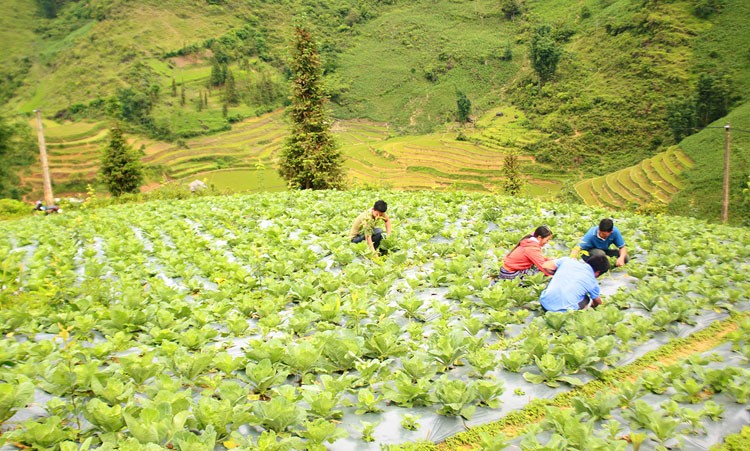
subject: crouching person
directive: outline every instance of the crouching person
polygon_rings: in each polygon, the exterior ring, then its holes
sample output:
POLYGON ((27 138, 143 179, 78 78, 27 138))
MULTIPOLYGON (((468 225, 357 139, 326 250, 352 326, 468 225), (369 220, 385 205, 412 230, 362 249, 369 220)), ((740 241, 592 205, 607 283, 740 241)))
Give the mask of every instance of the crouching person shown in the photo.
POLYGON ((389 216, 386 214, 387 206, 386 202, 382 200, 377 200, 373 207, 360 214, 355 220, 351 229, 349 238, 352 243, 357 243, 366 241, 371 251, 375 252, 379 247, 381 240, 385 239, 391 232, 391 222, 389 216), (385 232, 380 228, 374 226, 381 221, 385 224, 385 232))
POLYGON ((545 311, 563 312, 570 310, 578 310, 595 307, 602 304, 600 289, 597 278, 608 271, 610 266, 607 256, 603 254, 592 255, 586 262, 566 256, 555 261, 556 270, 547 288, 541 293, 540 300, 542 307, 545 311))
POLYGON ((544 226, 540 226, 535 229, 533 233, 525 236, 518 243, 504 259, 503 264, 497 278, 503 280, 511 280, 517 278, 522 278, 527 275, 532 275, 538 271, 542 271, 545 275, 550 276, 554 273, 554 269, 550 270, 544 263, 554 260, 543 256, 542 249, 552 238, 552 233, 548 227, 544 226))
POLYGON ((580 251, 586 251, 581 253, 581 257, 584 261, 596 254, 605 254, 608 256, 616 258, 616 266, 624 266, 629 260, 626 244, 619 230, 610 218, 606 218, 601 220, 599 225, 591 227, 572 250, 570 256, 574 258, 578 256, 580 251), (613 243, 618 249, 610 248, 613 243))

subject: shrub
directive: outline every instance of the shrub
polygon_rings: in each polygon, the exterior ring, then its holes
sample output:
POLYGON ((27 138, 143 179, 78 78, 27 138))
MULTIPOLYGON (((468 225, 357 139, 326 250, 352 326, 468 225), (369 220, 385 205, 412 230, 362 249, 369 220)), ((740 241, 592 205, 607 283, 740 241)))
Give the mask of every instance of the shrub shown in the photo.
POLYGON ((0 199, 0 219, 8 219, 30 214, 32 212, 32 208, 25 203, 17 200, 11 199, 0 199))

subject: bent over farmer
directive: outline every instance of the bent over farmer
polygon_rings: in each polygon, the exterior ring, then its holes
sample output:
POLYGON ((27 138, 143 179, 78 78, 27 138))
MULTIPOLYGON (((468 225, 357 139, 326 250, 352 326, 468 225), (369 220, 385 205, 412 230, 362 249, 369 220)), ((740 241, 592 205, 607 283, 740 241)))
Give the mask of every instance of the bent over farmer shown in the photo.
POLYGON ((609 217, 601 220, 599 225, 591 227, 572 250, 570 256, 576 258, 581 250, 587 253, 582 253, 581 258, 585 260, 597 254, 604 254, 610 257, 616 257, 616 266, 624 266, 629 260, 626 244, 618 228, 614 226, 613 222, 609 217), (609 249, 612 244, 616 245, 617 249, 609 249))
POLYGON ((391 232, 391 224, 389 216, 386 214, 387 206, 386 202, 382 200, 377 200, 373 207, 360 214, 355 220, 352 226, 349 237, 352 243, 367 242, 369 248, 374 252, 378 249, 381 241, 387 237, 391 232), (385 232, 380 228, 374 226, 380 221, 384 222, 385 228, 385 232))

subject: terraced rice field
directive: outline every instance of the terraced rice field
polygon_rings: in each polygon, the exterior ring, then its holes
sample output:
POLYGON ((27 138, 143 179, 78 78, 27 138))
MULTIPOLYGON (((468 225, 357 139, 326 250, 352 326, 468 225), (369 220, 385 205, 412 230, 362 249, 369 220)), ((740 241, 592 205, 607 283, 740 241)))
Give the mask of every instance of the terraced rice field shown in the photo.
POLYGON ((602 176, 584 180, 578 183, 575 187, 577 192, 588 205, 597 205, 615 209, 633 205, 642 205, 655 200, 664 203, 668 203, 672 196, 685 186, 679 177, 682 172, 693 165, 692 160, 678 148, 672 148, 667 151, 645 160, 636 165, 602 176))
MULTIPOLYGON (((438 189, 456 187, 474 190, 489 191, 496 190, 502 178, 503 157, 508 150, 499 139, 475 139, 477 143, 456 140, 457 133, 441 133, 417 136, 393 136, 388 124, 359 120, 337 121, 331 128, 341 145, 350 182, 355 185, 383 186, 398 189, 438 189)), ((168 179, 203 178, 219 169, 245 170, 251 178, 258 165, 273 169, 288 129, 280 110, 236 124, 229 132, 172 143, 162 142, 131 136, 128 140, 134 148, 143 151, 143 163, 168 179)), ((92 180, 96 177, 102 150, 108 141, 107 123, 93 123, 59 124, 47 120, 45 129, 52 179, 57 184, 78 180, 92 180)), ((529 177, 530 193, 551 193, 559 190, 560 184, 557 180, 534 179, 529 177)), ((40 164, 35 164, 23 178, 24 183, 31 187, 42 187, 40 164)), ((530 169, 535 163, 530 157, 520 157, 523 166, 530 169)), ((483 131, 477 131, 476 136, 491 136, 483 131)))

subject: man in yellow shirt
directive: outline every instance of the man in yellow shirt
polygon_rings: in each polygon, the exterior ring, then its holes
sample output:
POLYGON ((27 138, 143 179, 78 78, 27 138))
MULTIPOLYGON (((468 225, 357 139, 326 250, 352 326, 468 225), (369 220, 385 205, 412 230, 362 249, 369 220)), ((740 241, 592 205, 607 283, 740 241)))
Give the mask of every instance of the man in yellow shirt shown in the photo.
POLYGON ((391 232, 391 224, 390 219, 386 213, 387 207, 386 201, 381 200, 377 200, 373 207, 360 214, 355 220, 352 226, 349 237, 352 243, 357 243, 366 240, 369 248, 374 252, 378 249, 381 240, 386 238, 391 232), (379 221, 383 221, 385 225, 385 232, 380 228, 376 228, 375 225, 379 221))

